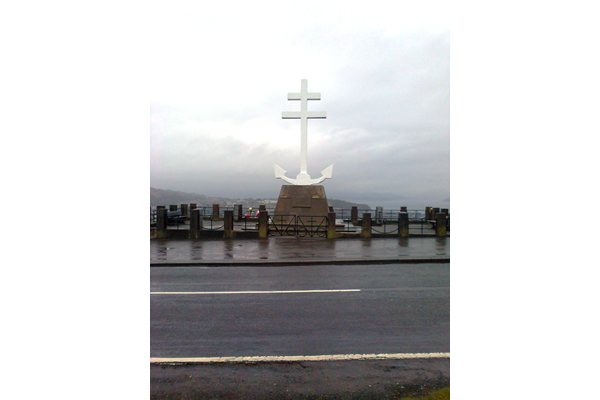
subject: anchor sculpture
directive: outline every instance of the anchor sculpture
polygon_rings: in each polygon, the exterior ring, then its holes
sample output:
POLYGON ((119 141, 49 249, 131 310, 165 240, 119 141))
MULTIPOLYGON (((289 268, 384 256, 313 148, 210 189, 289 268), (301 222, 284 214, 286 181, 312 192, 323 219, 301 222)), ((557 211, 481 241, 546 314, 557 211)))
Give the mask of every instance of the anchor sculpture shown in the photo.
POLYGON ((321 171, 322 176, 313 180, 307 172, 307 119, 325 119, 327 114, 323 111, 307 111, 307 100, 321 100, 321 93, 308 93, 307 88, 307 79, 301 79, 301 93, 288 93, 288 100, 301 100, 301 111, 297 112, 282 112, 282 119, 301 119, 301 155, 300 172, 295 179, 286 176, 286 171, 274 163, 275 178, 283 180, 294 185, 311 185, 320 183, 327 179, 332 177, 333 164, 321 171))

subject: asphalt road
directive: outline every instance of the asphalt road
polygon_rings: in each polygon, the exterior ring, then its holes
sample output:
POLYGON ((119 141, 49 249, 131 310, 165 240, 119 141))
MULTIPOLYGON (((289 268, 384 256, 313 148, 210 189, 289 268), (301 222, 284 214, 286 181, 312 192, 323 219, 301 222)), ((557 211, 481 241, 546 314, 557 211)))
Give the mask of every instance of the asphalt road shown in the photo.
POLYGON ((376 265, 260 267, 151 267, 151 357, 217 357, 403 353, 450 352, 450 263, 434 264, 396 264, 376 265))

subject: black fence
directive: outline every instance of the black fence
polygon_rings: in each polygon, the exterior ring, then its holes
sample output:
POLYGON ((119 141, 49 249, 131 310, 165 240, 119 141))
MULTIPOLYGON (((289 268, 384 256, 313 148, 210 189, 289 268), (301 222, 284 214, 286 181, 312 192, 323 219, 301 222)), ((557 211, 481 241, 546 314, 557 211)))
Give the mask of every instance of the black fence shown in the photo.
MULTIPOLYGON (((346 234, 364 234, 362 226, 362 218, 365 213, 371 214, 370 233, 380 236, 400 234, 399 213, 408 213, 408 234, 421 236, 436 235, 436 213, 432 214, 429 206, 427 210, 385 210, 378 206, 376 210, 334 209, 335 219, 335 232, 346 234)), ((328 236, 328 217, 302 217, 295 215, 274 215, 273 208, 265 208, 269 215, 267 232, 268 236, 324 237, 328 236)), ((260 209, 242 211, 239 206, 227 207, 218 207, 196 207, 200 216, 200 224, 199 229, 206 231, 225 231, 225 224, 224 219, 225 211, 233 211, 234 223, 233 229, 237 231, 259 231, 258 216, 260 209)), ((190 220, 191 208, 186 204, 168 207, 166 224, 169 229, 190 229, 190 220)), ((150 222, 151 228, 156 227, 158 218, 157 208, 150 208, 150 222)), ((450 231, 450 221, 448 210, 442 208, 442 213, 446 215, 446 232, 450 231)))
POLYGON ((328 217, 303 217, 295 215, 269 215, 268 236, 279 236, 316 237, 327 237, 327 231, 328 217))

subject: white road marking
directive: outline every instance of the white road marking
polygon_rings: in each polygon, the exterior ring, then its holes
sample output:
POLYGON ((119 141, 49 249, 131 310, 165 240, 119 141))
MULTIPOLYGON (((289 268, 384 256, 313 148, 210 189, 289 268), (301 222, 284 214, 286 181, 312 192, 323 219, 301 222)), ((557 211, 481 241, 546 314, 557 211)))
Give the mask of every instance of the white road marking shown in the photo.
POLYGON ((334 361, 357 360, 394 359, 421 359, 444 358, 450 358, 450 353, 395 353, 393 354, 350 354, 328 355, 300 356, 252 356, 230 357, 200 357, 178 358, 150 358, 150 363, 219 363, 242 362, 268 362, 315 361, 334 361))
POLYGON ((206 294, 262 294, 285 293, 321 293, 344 292, 360 292, 362 289, 342 289, 340 290, 294 290, 266 291, 223 291, 201 292, 150 292, 151 295, 183 295, 206 294))

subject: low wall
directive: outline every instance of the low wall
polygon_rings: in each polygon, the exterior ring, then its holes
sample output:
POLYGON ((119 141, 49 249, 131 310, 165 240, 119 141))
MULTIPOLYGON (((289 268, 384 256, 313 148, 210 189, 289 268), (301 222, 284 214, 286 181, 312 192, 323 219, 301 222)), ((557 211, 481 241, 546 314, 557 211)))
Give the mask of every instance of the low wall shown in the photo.
MULTIPOLYGON (((409 221, 407 212, 403 210, 399 213, 397 219, 383 219, 372 220, 371 213, 363 213, 359 220, 356 210, 352 209, 352 219, 343 222, 352 222, 354 226, 361 226, 360 232, 338 229, 342 226, 335 226, 336 213, 330 212, 326 218, 327 222, 319 224, 319 228, 323 231, 317 235, 309 234, 310 237, 319 237, 332 239, 363 238, 449 237, 449 215, 446 209, 441 209, 428 207, 426 211, 428 217, 435 215, 435 220, 419 220, 422 228, 420 233, 410 232, 409 225, 414 225, 414 220, 409 221), (423 232, 423 226, 432 223, 429 233, 423 232), (397 226, 390 232, 385 232, 385 225, 397 226), (383 232, 378 231, 380 226, 384 226, 383 232)), ((228 209, 224 213, 223 226, 214 228, 211 222, 217 219, 211 219, 210 227, 203 226, 201 217, 198 209, 192 209, 191 216, 186 218, 190 223, 189 229, 170 229, 167 225, 167 212, 163 206, 161 210, 157 210, 155 227, 151 227, 150 239, 226 239, 250 239, 267 238, 271 236, 289 236, 280 234, 278 229, 275 234, 268 228, 273 225, 272 218, 269 218, 269 212, 265 210, 261 211, 259 218, 248 218, 241 229, 238 223, 237 230, 234 222, 239 220, 235 219, 234 212, 228 209), (255 227, 246 231, 248 222, 255 227)), ((300 237, 305 236, 299 233, 300 237)))

